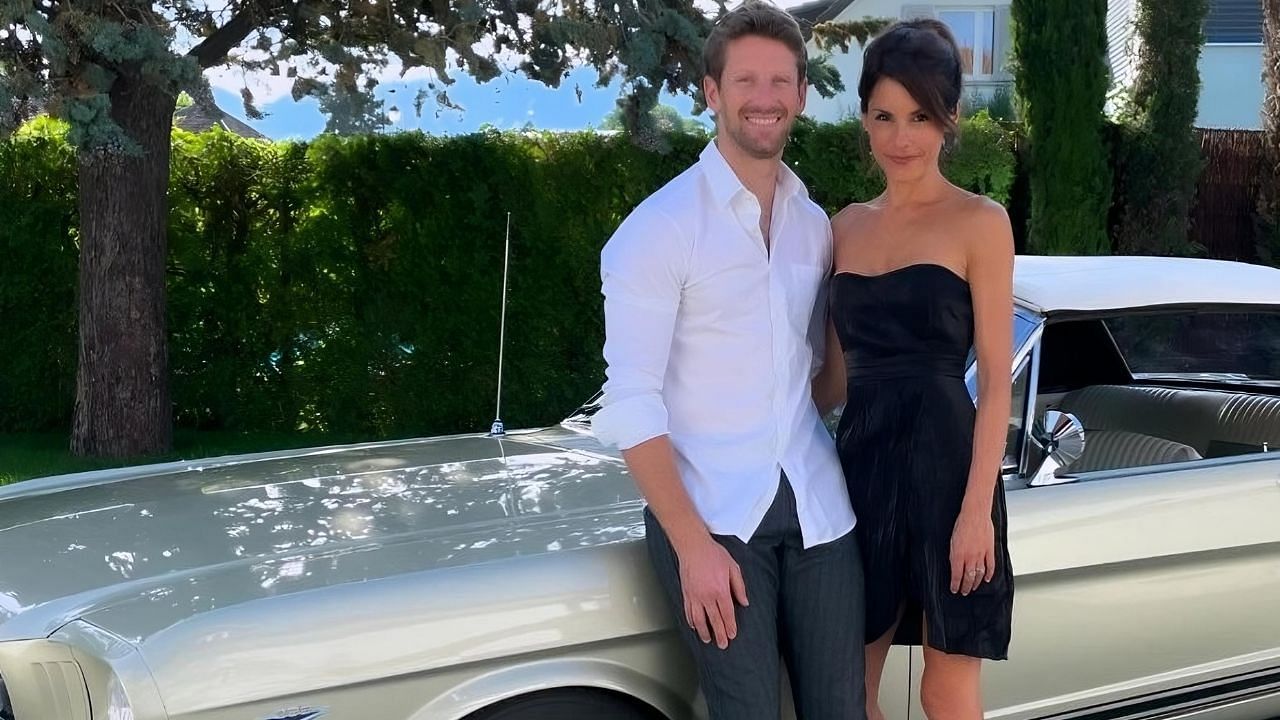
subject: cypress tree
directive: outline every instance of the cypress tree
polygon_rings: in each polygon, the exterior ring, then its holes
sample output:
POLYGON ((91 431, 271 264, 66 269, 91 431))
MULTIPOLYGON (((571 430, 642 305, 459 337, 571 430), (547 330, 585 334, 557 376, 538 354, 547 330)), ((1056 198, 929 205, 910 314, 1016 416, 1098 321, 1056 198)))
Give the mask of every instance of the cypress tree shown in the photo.
POLYGON ((1028 169, 1031 204, 1028 245, 1032 252, 1047 254, 1107 254, 1111 246, 1107 233, 1107 217, 1112 191, 1112 174, 1103 135, 1103 109, 1109 82, 1106 58, 1106 0, 1012 0, 1011 11, 1014 27, 1015 88, 1029 143, 1028 169))
POLYGON ((1137 76, 1123 118, 1133 137, 1127 145, 1123 177, 1119 178, 1124 209, 1117 240, 1120 251, 1126 254, 1184 255, 1193 253, 1188 237, 1189 215, 1203 161, 1194 127, 1201 84, 1198 64, 1204 41, 1203 25, 1208 9, 1208 0, 1144 0, 1139 7, 1137 25, 1140 51, 1137 76))
POLYGON ((1263 136, 1266 170, 1261 176, 1262 194, 1260 204, 1260 214, 1263 226, 1263 236, 1259 246, 1259 255, 1270 263, 1280 265, 1280 0, 1261 0, 1263 9, 1263 61, 1264 101, 1262 113, 1263 136))

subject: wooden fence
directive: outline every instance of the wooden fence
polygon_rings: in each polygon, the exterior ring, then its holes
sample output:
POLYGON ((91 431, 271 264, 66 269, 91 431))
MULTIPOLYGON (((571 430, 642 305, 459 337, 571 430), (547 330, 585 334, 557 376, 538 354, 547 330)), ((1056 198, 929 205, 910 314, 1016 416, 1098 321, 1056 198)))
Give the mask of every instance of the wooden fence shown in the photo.
POLYGON ((1258 239, 1257 212, 1259 183, 1265 168, 1263 136, 1260 131, 1207 129, 1200 131, 1201 147, 1205 162, 1191 219, 1191 238, 1206 248, 1208 257, 1253 262, 1258 260, 1258 239))

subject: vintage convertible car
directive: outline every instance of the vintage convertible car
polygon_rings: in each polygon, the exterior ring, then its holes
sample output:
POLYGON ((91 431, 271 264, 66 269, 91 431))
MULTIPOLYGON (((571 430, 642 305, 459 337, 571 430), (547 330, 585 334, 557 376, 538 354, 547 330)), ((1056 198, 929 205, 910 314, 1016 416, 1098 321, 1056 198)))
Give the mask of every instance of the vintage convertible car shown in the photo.
MULTIPOLYGON (((591 403, 558 426, 534 431, 388 442, 123 469, 29 481, 0 490, 0 717, 4 720, 409 720, 698 717, 702 713, 693 672, 655 587, 642 542, 641 502, 617 454, 600 446, 590 434, 591 403)), ((1280 270, 1200 259, 1025 258, 1017 259, 1013 412, 1004 467, 1017 591, 1011 660, 985 666, 985 700, 991 716, 1010 719, 1265 718, 1280 715, 1280 270)), ((882 702, 890 718, 923 717, 915 700, 922 665, 919 649, 896 648, 886 669, 882 702)))

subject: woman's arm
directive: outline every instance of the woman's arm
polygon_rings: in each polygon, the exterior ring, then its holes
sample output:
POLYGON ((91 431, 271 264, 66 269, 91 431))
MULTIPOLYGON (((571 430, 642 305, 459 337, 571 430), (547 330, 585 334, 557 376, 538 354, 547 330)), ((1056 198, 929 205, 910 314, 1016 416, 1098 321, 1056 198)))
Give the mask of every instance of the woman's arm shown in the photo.
POLYGON ((978 367, 978 393, 972 456, 965 496, 952 538, 952 591, 966 594, 995 575, 994 530, 991 517, 996 483, 999 478, 1008 430, 1011 396, 1013 238, 1009 220, 1003 207, 984 198, 969 232, 966 273, 970 284, 974 310, 975 345, 978 367))
POLYGON ((826 336, 824 360, 821 369, 813 381, 813 397, 820 416, 824 417, 845 403, 847 377, 842 349, 832 321, 828 313, 826 325, 826 336))
MULTIPOLYGON (((813 398, 820 415, 824 418, 831 412, 845 404, 847 389, 847 372, 842 347, 829 312, 826 312, 824 357, 820 371, 813 379, 813 398)), ((847 247, 851 223, 855 221, 862 207, 853 203, 831 218, 832 275, 848 265, 847 247)))

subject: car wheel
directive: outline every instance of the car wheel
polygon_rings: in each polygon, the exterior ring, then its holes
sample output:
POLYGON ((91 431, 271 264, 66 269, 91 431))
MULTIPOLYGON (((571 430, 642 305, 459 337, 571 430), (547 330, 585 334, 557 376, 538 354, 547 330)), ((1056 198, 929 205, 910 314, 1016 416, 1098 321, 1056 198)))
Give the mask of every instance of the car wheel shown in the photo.
POLYGON ((564 688, 539 692, 507 700, 468 716, 467 720, 563 720, 568 717, 577 720, 592 720, 596 718, 606 718, 610 720, 663 720, 663 716, 642 702, 617 693, 593 688, 564 688))

